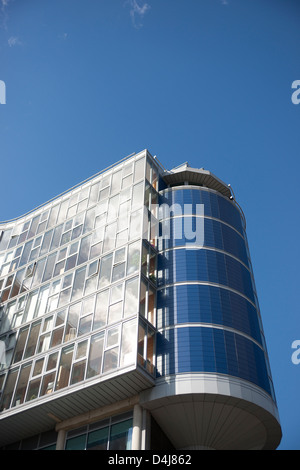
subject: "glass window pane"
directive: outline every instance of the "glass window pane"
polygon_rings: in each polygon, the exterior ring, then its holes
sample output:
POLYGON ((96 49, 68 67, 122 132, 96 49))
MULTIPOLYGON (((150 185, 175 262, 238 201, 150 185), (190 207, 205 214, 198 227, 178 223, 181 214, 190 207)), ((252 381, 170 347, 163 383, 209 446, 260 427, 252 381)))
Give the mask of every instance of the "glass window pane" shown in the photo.
POLYGON ((123 422, 115 424, 111 426, 111 432, 110 439, 109 450, 131 450, 132 430, 132 424, 134 420, 130 419, 123 422))
POLYGON ((152 374, 154 373, 154 362, 155 342, 155 335, 154 331, 148 328, 147 339, 147 356, 146 367, 148 371, 152 374))
POLYGON ((85 450, 86 440, 86 436, 85 434, 83 435, 68 439, 66 443, 65 450, 85 450))
POLYGON ((34 353, 36 348, 39 332, 40 332, 41 322, 39 322, 32 325, 27 344, 26 349, 24 355, 24 359, 30 357, 35 354, 34 353))
POLYGON ((110 324, 120 320, 122 317, 123 306, 123 302, 122 301, 114 304, 109 307, 108 320, 108 324, 110 324))
POLYGON ((81 360, 83 361, 76 362, 73 366, 72 374, 70 383, 73 384, 75 384, 84 380, 86 361, 87 360, 81 360))
POLYGON ((115 247, 116 233, 117 228, 117 224, 116 222, 106 226, 104 239, 103 246, 103 253, 104 253, 111 250, 115 247))
POLYGON ((93 317, 92 313, 91 315, 88 315, 80 319, 79 323, 78 332, 78 336, 82 335, 91 331, 93 317))
POLYGON ((124 283, 122 283, 118 285, 112 287, 111 290, 110 304, 123 300, 123 287, 124 283))
POLYGON ((95 307, 94 324, 93 328, 94 330, 99 328, 105 325, 106 324, 107 316, 108 304, 109 294, 109 290, 107 289, 97 295, 96 303, 95 307))
POLYGON ((90 248, 92 236, 90 234, 82 239, 78 256, 78 260, 77 264, 79 265, 87 261, 88 259, 90 248))
POLYGON ((103 352, 104 338, 104 333, 102 332, 97 335, 94 335, 91 340, 87 372, 87 378, 90 378, 95 376, 96 375, 100 374, 101 370, 103 352))
POLYGON ((78 323, 81 310, 81 302, 78 302, 72 305, 71 305, 69 309, 66 327, 65 341, 68 341, 74 338, 76 335, 78 323))
POLYGON ((103 373, 105 373, 115 369, 118 367, 118 357, 119 347, 115 347, 115 348, 109 350, 105 352, 104 356, 103 373))
POLYGON ((76 360, 86 356, 87 351, 88 341, 86 340, 79 343, 78 343, 77 347, 76 354, 75 358, 76 360))
POLYGON ((140 303, 140 315, 145 317, 146 315, 146 297, 147 287, 145 283, 141 281, 140 303))
POLYGON ((111 347, 118 344, 119 342, 119 327, 111 329, 107 332, 107 337, 106 348, 111 347))
POLYGON ((37 290, 34 292, 30 293, 28 298, 25 310, 25 321, 29 321, 33 319, 34 317, 35 310, 38 296, 38 290, 37 290))
POLYGON ((120 170, 113 174, 111 184, 111 194, 113 194, 120 191, 121 187, 122 170, 120 170))
POLYGON ((112 276, 112 282, 115 282, 124 278, 125 274, 125 263, 122 263, 115 266, 114 265, 112 276))
POLYGON ((110 282, 111 277, 112 261, 112 260, 113 259, 112 254, 102 258, 101 263, 100 274, 99 289, 108 285, 110 282))
POLYGON ((57 352, 50 354, 48 360, 46 371, 49 371, 56 368, 58 357, 58 352, 57 352))
POLYGON ((37 360, 34 367, 33 374, 32 374, 33 376, 40 375, 42 372, 44 360, 44 358, 37 360))
POLYGON ((145 353, 144 349, 145 345, 145 336, 146 332, 145 327, 142 323, 140 323, 138 329, 138 359, 140 364, 144 366, 144 359, 145 353))
POLYGON ((145 174, 145 158, 141 158, 135 162, 134 177, 134 181, 138 181, 139 179, 144 178, 145 174))
POLYGON ((44 282, 50 279, 52 276, 54 266, 56 257, 56 253, 52 253, 54 254, 49 255, 46 265, 43 277, 42 282, 44 282))
POLYGON ((139 285, 138 278, 133 278, 135 279, 128 280, 125 285, 125 297, 124 312, 124 316, 126 317, 138 312, 138 305, 139 285))
POLYGON ((86 449, 89 450, 107 450, 108 440, 109 427, 105 427, 105 428, 90 432, 88 436, 87 446, 86 449))
POLYGON ((38 353, 44 352, 48 350, 49 349, 50 337, 51 337, 50 333, 48 333, 41 336, 40 337, 37 352, 38 353))
POLYGON ((74 281, 73 288, 71 299, 71 301, 73 301, 81 297, 82 295, 84 284, 86 267, 84 267, 76 270, 74 281))
POLYGON ((36 316, 38 317, 44 315, 45 311, 46 313, 46 308, 49 291, 49 285, 46 285, 40 289, 38 298, 37 303, 35 315, 36 316))
POLYGON ((8 409, 10 405, 11 400, 15 385, 18 373, 18 369, 15 370, 11 371, 10 371, 8 375, 8 377, 3 394, 1 406, 1 411, 8 409))
POLYGON ((81 316, 83 316, 87 314, 92 313, 94 310, 95 296, 92 296, 88 298, 83 300, 82 303, 81 316))
POLYGON ((141 209, 131 213, 130 220, 129 236, 130 240, 141 236, 141 232, 142 222, 143 211, 141 209))
POLYGON ((140 259, 141 243, 142 242, 138 241, 137 242, 130 244, 128 248, 127 263, 127 275, 131 274, 139 270, 140 266, 140 259))
POLYGON ((136 360, 137 333, 136 320, 125 322, 122 327, 122 342, 121 347, 120 364, 121 368, 130 364, 134 364, 136 360))
POLYGON ((62 350, 57 379, 56 388, 54 389, 59 390, 68 386, 69 379, 72 361, 74 345, 70 345, 62 350))
POLYGON ((115 264, 120 263, 124 261, 125 261, 126 250, 125 247, 116 251, 115 254, 114 262, 115 264))
POLYGON ((21 360, 23 354, 26 341, 29 330, 29 326, 26 327, 20 331, 18 338, 14 356, 13 363, 15 363, 21 360))
POLYGON ((53 331, 50 346, 51 348, 56 346, 62 343, 62 340, 64 331, 64 327, 60 328, 59 328, 53 331))
POLYGON ((149 287, 148 296, 148 319, 150 323, 155 324, 155 294, 154 290, 149 287))
POLYGON ((38 397, 39 393, 40 384, 41 382, 41 378, 37 378, 30 381, 30 383, 28 387, 28 391, 27 392, 25 401, 29 401, 34 399, 38 397))
POLYGON ((43 378, 40 395, 43 396, 43 395, 47 395, 52 393, 54 388, 55 372, 51 372, 53 373, 46 374, 43 378))
POLYGON ((136 209, 142 205, 143 203, 143 196, 144 188, 143 190, 144 184, 145 183, 141 182, 133 187, 132 204, 132 210, 136 209))
POLYGON ((12 406, 15 406, 23 403, 25 398, 25 394, 28 383, 29 376, 31 368, 31 363, 23 366, 20 373, 17 386, 14 397, 14 402, 13 400, 12 406))

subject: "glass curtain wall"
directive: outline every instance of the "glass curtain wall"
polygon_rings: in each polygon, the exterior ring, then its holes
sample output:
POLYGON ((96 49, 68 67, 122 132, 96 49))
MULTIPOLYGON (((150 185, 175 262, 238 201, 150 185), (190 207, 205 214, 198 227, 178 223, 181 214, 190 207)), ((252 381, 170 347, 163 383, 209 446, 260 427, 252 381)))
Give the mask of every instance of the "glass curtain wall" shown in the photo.
MULTIPOLYGON (((2 411, 34 399, 96 377, 101 377, 136 363, 137 353, 138 321, 142 251, 142 220, 145 209, 143 203, 145 191, 145 171, 149 172, 149 166, 144 154, 131 158, 29 215, 1 229, 0 252, 0 350, 1 369, 0 380, 4 390, 1 406, 2 411)), ((147 285, 144 317, 153 336, 155 320, 156 258, 155 243, 147 238, 149 251, 144 281, 147 285)), ((154 192, 158 182, 157 171, 150 169, 149 181, 154 192)), ((144 353, 145 369, 153 371, 153 357, 151 367, 147 365, 150 355, 147 348, 144 353)), ((153 235, 149 224, 149 237, 153 235)))

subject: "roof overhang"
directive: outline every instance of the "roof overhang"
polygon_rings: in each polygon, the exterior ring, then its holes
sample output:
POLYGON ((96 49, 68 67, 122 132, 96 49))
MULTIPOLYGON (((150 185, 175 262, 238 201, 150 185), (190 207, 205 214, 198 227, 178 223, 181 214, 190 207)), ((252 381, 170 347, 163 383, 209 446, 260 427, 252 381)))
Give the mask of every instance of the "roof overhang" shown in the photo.
POLYGON ((154 379, 147 373, 139 367, 135 367, 132 371, 127 369, 124 373, 99 381, 99 378, 88 383, 81 383, 74 387, 70 387, 60 391, 33 401, 25 403, 5 411, 0 414, 0 447, 17 442, 22 439, 42 433, 54 429, 58 424, 84 413, 113 404, 134 396, 144 390, 154 386, 154 379))
POLYGON ((214 190, 229 198, 232 198, 232 194, 229 186, 218 178, 215 175, 208 171, 203 169, 197 169, 189 167, 188 164, 185 164, 172 170, 168 171, 162 174, 163 179, 167 185, 178 185, 186 182, 190 185, 200 185, 214 190))

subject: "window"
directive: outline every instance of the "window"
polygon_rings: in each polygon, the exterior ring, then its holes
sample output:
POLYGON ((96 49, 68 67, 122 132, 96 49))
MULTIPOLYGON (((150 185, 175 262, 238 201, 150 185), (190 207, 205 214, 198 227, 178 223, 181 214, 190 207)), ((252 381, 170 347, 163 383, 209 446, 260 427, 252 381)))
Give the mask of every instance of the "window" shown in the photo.
POLYGON ((68 450, 130 450, 132 441, 132 431, 133 421, 131 412, 116 416, 76 429, 72 430, 67 433, 67 437, 65 449, 68 450))
POLYGON ((71 345, 62 349, 62 351, 60 361, 56 386, 55 390, 60 390, 68 386, 69 379, 72 361, 74 346, 74 344, 71 345))
POLYGON ((104 332, 95 335, 91 338, 91 342, 88 362, 87 371, 87 378, 90 378, 100 374, 101 370, 102 362, 103 351, 104 339, 104 332))

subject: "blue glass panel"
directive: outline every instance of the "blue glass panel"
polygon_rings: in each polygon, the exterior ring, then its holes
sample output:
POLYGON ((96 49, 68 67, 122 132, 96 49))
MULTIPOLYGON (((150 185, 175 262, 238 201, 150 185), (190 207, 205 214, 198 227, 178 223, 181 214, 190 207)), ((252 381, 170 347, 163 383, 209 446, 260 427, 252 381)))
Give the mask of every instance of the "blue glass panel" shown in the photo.
POLYGON ((211 373, 216 372, 242 378, 255 384, 261 387, 269 393, 271 393, 271 389, 267 373, 264 351, 260 349, 257 345, 245 337, 239 335, 229 331, 208 327, 186 327, 175 330, 169 330, 158 334, 157 343, 158 374, 165 375, 177 373, 206 372, 211 373))
POLYGON ((204 204, 204 214, 207 216, 216 218, 222 220, 236 228, 243 235, 243 231, 240 213, 233 203, 222 196, 207 190, 204 188, 191 189, 189 187, 178 189, 175 188, 171 191, 167 191, 164 195, 160 196, 160 204, 168 204, 169 206, 174 205, 176 210, 176 205, 180 205, 183 211, 183 205, 192 205, 192 210, 185 206, 185 215, 191 213, 195 213, 196 208, 196 204, 204 204))

